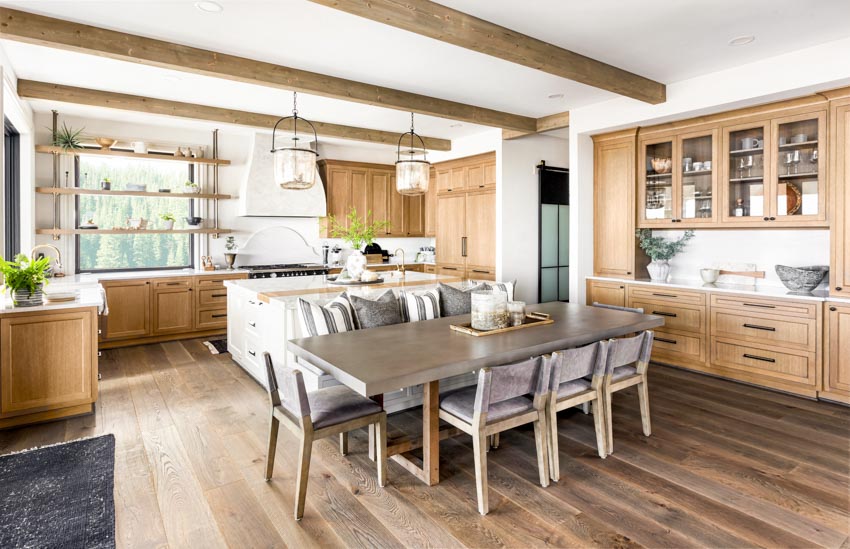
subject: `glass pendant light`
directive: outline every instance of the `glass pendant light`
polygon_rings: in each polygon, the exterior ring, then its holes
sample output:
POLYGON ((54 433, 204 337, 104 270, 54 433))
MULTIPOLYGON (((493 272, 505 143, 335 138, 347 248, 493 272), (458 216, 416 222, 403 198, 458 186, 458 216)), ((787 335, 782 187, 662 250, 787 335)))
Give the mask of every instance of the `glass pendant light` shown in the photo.
POLYGON ((430 174, 430 164, 427 160, 424 142, 420 136, 414 132, 413 114, 411 112, 411 127, 410 131, 401 135, 398 144, 396 168, 396 189, 401 195, 415 196, 422 195, 428 192, 430 174), (402 142, 409 135, 409 149, 402 151, 402 142), (421 146, 420 150, 416 148, 414 138, 418 139, 421 146), (402 160, 402 155, 408 157, 402 160), (415 158, 421 155, 421 159, 415 158))
POLYGON ((293 92, 293 108, 292 115, 278 120, 273 129, 272 151, 274 163, 274 181, 284 189, 303 190, 311 188, 315 182, 317 170, 316 166, 318 153, 307 145, 299 146, 302 139, 298 135, 297 125, 299 120, 308 124, 314 135, 314 141, 317 145, 317 136, 314 125, 308 120, 298 117, 297 104, 297 93, 293 92), (289 146, 275 147, 276 131, 282 121, 292 119, 292 126, 293 136, 288 139, 292 142, 289 146))

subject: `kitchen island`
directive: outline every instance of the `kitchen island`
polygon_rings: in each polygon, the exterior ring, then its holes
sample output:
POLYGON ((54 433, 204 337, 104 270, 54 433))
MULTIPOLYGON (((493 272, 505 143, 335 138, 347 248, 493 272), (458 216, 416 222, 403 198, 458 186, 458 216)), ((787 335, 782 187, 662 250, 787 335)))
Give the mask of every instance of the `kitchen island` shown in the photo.
MULTIPOLYGON (((389 289, 397 293, 404 290, 421 291, 436 287, 440 282, 457 287, 464 287, 469 284, 457 277, 411 272, 401 275, 393 273, 383 273, 384 283, 354 286, 333 285, 326 276, 312 276, 268 279, 226 280, 228 309, 227 343, 232 358, 256 380, 265 387, 265 368, 262 357, 264 352, 270 352, 276 367, 286 366, 302 370, 308 390, 339 384, 333 377, 315 365, 302 361, 296 363, 294 356, 285 346, 288 340, 302 337, 296 306, 298 297, 323 305, 344 291, 373 300, 389 289)), ((391 412, 417 405, 421 400, 421 387, 410 387, 385 394, 384 407, 391 412)), ((474 383, 474 376, 465 375, 442 384, 446 390, 474 383)))

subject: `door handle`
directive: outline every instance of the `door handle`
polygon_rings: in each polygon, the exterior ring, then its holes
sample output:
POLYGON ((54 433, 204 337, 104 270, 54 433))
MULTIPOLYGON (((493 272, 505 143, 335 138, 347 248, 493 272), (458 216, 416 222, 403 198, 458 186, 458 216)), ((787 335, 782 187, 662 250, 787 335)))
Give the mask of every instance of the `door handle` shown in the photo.
POLYGON ((763 308, 768 308, 772 309, 776 307, 773 305, 758 304, 750 303, 746 303, 746 302, 742 304, 745 306, 763 308))
POLYGON ((672 313, 657 311, 653 311, 651 314, 668 317, 673 317, 673 318, 677 317, 677 313, 672 313))
POLYGON ((225 293, 223 294, 212 294, 212 297, 216 298, 221 297, 227 297, 227 294, 225 293))
POLYGON ((220 318, 225 317, 228 315, 225 313, 223 314, 213 314, 212 313, 211 318, 220 318))
POLYGON ((757 355, 747 354, 743 354, 743 357, 756 360, 772 363, 776 363, 775 359, 771 358, 763 357, 757 355))
POLYGON ((670 344, 677 344, 677 341, 663 338, 657 337, 653 338, 657 341, 658 341, 670 344))
POLYGON ((462 257, 467 257, 467 237, 462 237, 462 257))
POLYGON ((775 327, 763 326, 745 323, 742 327, 760 330, 776 332, 776 328, 775 327))
POLYGON ((673 294, 657 293, 652 293, 652 295, 661 297, 676 298, 679 296, 673 294))

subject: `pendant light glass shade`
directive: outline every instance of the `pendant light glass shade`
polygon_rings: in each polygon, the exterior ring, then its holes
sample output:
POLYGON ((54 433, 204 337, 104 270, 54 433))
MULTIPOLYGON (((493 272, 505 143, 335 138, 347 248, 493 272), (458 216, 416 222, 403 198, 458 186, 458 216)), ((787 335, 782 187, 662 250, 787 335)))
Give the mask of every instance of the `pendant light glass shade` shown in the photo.
POLYGON ((314 135, 314 142, 318 144, 317 136, 314 126, 310 121, 298 117, 296 103, 297 94, 293 92, 293 114, 278 120, 273 129, 272 150, 274 165, 274 180, 281 188, 295 190, 310 189, 315 183, 317 171, 317 160, 318 154, 315 150, 299 145, 302 139, 298 135, 298 124, 299 120, 309 125, 314 135), (293 135, 290 139, 291 145, 282 147, 275 147, 277 127, 284 121, 292 119, 292 127, 293 135))
POLYGON ((420 136, 415 133, 413 123, 413 113, 411 113, 411 127, 410 131, 401 135, 398 144, 396 168, 396 189, 400 194, 410 196, 419 196, 428 192, 430 176, 430 164, 427 160, 424 142, 420 136), (401 151, 402 143, 409 135, 409 150, 401 151), (414 139, 418 139, 421 148, 416 148, 414 139), (406 155, 408 157, 402 160, 402 155, 406 155), (421 154, 422 158, 414 158, 421 154))

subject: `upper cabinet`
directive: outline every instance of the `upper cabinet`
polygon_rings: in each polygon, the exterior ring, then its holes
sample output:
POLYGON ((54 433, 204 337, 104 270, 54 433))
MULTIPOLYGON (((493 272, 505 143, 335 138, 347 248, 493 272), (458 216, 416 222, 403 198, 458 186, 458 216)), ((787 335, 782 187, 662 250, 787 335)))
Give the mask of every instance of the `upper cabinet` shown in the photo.
POLYGON ((846 90, 848 95, 830 101, 829 126, 829 134, 830 165, 829 171, 830 185, 831 247, 830 294, 839 297, 850 297, 850 233, 850 191, 847 186, 850 182, 850 122, 850 90, 846 90))

